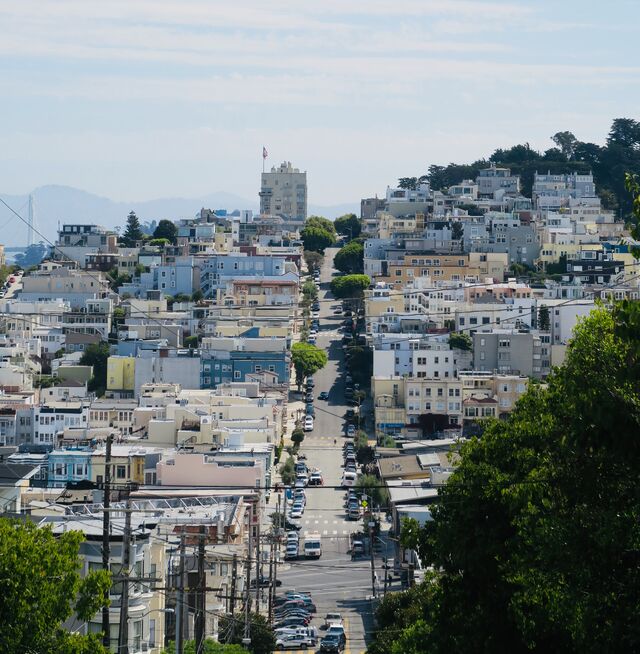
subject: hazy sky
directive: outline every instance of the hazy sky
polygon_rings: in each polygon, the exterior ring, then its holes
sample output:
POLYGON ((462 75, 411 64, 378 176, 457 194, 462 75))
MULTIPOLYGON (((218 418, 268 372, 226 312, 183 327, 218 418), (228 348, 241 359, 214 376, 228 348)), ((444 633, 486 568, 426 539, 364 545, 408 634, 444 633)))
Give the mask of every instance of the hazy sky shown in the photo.
POLYGON ((603 142, 613 117, 639 117, 640 83, 637 37, 640 1, 555 0, 488 2, 480 0, 173 0, 0 0, 0 193, 22 193, 42 184, 68 184, 120 200, 201 195, 223 189, 254 200, 258 191, 262 146, 269 150, 268 166, 286 159, 308 172, 310 201, 320 204, 347 202, 381 192, 399 176, 425 173, 428 164, 470 160, 490 153, 494 148, 528 140, 535 148, 550 148, 549 135, 570 128, 579 139, 603 142))

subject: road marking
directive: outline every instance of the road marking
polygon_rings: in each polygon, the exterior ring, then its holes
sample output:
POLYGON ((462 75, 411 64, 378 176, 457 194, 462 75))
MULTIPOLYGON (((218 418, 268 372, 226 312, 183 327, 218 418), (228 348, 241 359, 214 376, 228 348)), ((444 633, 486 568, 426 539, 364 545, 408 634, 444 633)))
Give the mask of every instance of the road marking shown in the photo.
POLYGON ((329 522, 330 521, 326 520, 324 522, 325 525, 329 524, 329 522))
POLYGON ((338 531, 336 530, 335 529, 332 533, 334 536, 338 534, 338 531))

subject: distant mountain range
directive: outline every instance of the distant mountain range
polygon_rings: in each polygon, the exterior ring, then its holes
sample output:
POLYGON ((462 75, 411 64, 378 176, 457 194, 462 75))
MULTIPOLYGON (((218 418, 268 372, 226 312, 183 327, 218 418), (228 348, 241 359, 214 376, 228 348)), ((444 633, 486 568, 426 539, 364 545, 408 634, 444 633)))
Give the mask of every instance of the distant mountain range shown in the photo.
MULTIPOLYGON (((176 219, 193 217, 201 208, 234 210, 239 209, 258 210, 258 203, 227 192, 217 192, 198 198, 167 198, 143 201, 120 202, 67 186, 49 185, 36 188, 31 193, 34 199, 35 229, 43 235, 44 239, 36 235, 35 240, 55 240, 59 223, 94 223, 109 228, 124 226, 127 214, 133 209, 143 223, 165 218, 176 219)), ((27 225, 0 204, 0 242, 9 247, 27 245, 27 225)), ((309 205, 307 212, 333 219, 348 212, 360 213, 358 203, 327 206, 309 205)), ((28 195, 9 195, 1 194, 3 199, 26 220, 28 216, 28 195)))

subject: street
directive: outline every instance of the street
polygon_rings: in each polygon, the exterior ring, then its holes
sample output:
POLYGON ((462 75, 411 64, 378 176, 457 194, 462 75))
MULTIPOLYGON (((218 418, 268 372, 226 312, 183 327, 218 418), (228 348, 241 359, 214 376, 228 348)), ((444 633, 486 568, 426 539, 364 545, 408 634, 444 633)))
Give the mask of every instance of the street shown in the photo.
MULTIPOLYGON (((284 563, 278 576, 283 582, 280 593, 293 589, 310 593, 317 607, 317 615, 312 624, 319 628, 327 612, 342 613, 347 640, 345 652, 349 654, 361 653, 366 650, 365 634, 370 633, 373 625, 372 607, 371 566, 369 556, 352 561, 349 553, 350 541, 349 536, 352 532, 362 530, 362 521, 347 521, 345 510, 345 492, 341 487, 344 434, 344 415, 348 407, 345 402, 342 361, 341 335, 337 330, 343 320, 343 316, 334 316, 332 306, 339 301, 332 302, 329 290, 335 249, 327 250, 321 274, 320 307, 320 329, 316 346, 326 350, 329 357, 328 366, 314 375, 315 416, 314 431, 306 433, 300 452, 305 453, 309 468, 320 468, 324 478, 324 486, 307 487, 307 504, 302 520, 301 536, 308 532, 321 533, 323 553, 319 560, 301 560, 284 563), (317 400, 318 394, 323 391, 330 392, 328 401, 317 400)), ((376 566, 380 575, 381 562, 378 558, 376 566)))

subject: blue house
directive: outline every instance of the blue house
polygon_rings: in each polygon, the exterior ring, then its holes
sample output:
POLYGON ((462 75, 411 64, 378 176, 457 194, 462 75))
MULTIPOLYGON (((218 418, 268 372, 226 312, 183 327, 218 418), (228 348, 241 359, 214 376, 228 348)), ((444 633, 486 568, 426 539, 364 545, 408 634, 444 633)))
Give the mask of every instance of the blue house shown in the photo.
POLYGON ((48 484, 50 488, 64 488, 68 482, 77 482, 91 479, 91 468, 92 450, 88 448, 53 449, 49 454, 48 463, 48 484))
POLYGON ((235 349, 215 348, 201 351, 201 389, 214 388, 221 384, 232 382, 242 382, 247 381, 247 375, 268 372, 276 376, 274 383, 288 385, 290 369, 290 356, 285 339, 220 339, 226 341, 233 340, 235 349), (272 349, 267 349, 268 344, 272 344, 272 349), (255 344, 252 348, 252 340, 255 344))

